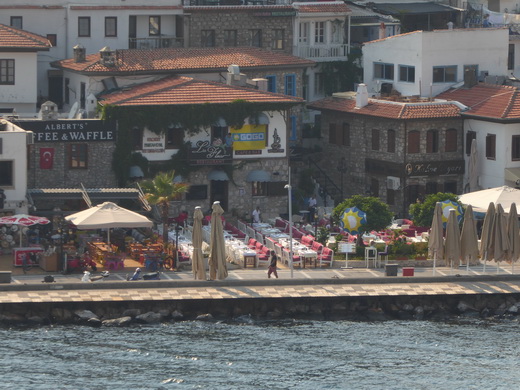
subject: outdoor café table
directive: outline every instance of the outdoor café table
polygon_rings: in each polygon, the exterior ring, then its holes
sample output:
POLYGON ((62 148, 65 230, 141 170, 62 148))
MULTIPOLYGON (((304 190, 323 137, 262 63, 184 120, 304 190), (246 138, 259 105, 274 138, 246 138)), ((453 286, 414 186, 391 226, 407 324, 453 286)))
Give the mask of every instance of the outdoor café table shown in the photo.
POLYGON ((258 230, 267 228, 271 228, 272 226, 270 224, 266 223, 254 223, 252 224, 253 228, 254 228, 258 230))
POLYGON ((317 266, 317 252, 304 247, 297 250, 298 255, 302 258, 303 269, 305 266, 306 262, 309 262, 311 266, 313 262, 314 264, 314 268, 318 267, 317 266))
POLYGON ((270 235, 270 237, 279 242, 281 238, 282 239, 289 239, 289 235, 285 233, 278 233, 270 235))
POLYGON ((281 232, 279 229, 270 227, 271 228, 266 228, 260 229, 260 232, 265 236, 270 236, 281 233, 281 232))

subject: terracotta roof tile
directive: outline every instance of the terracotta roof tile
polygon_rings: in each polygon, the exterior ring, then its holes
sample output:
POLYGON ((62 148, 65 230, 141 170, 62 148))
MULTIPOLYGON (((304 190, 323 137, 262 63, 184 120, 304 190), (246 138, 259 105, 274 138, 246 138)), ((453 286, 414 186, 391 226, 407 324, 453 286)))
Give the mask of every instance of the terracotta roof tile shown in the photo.
POLYGON ((148 50, 116 50, 116 65, 108 67, 101 63, 99 54, 93 54, 86 56, 85 62, 76 62, 72 58, 51 63, 54 67, 66 69, 83 73, 103 73, 140 72, 147 73, 157 71, 198 71, 227 70, 228 65, 235 64, 243 68, 270 68, 279 66, 288 67, 314 66, 315 62, 286 54, 252 47, 221 47, 219 48, 175 48, 148 50))
POLYGON ((216 6, 200 5, 187 5, 183 7, 188 10, 195 9, 198 11, 204 10, 205 11, 210 11, 219 12, 233 10, 238 10, 246 12, 251 11, 263 11, 267 12, 274 11, 295 11, 292 5, 235 5, 221 5, 217 7, 216 6))
POLYGON ((438 99, 455 100, 469 107, 469 110, 465 111, 464 115, 476 116, 497 119, 520 119, 520 97, 518 89, 512 86, 506 86, 486 84, 479 84, 469 89, 463 88, 449 90, 437 96, 438 99))
POLYGON ((345 3, 331 2, 325 3, 315 3, 311 4, 299 3, 294 3, 295 8, 297 8, 300 13, 348 13, 352 11, 349 8, 345 3))
POLYGON ((313 109, 338 111, 356 114, 394 119, 417 119, 440 118, 450 118, 460 116, 460 109, 457 105, 449 103, 439 103, 435 102, 429 103, 399 103, 370 99, 367 106, 360 108, 356 108, 356 99, 349 99, 337 98, 331 97, 307 105, 313 109))
POLYGON ((195 79, 188 77, 172 76, 160 80, 139 85, 127 90, 117 91, 100 97, 100 104, 105 105, 110 104, 120 106, 166 105, 205 104, 203 103, 220 104, 230 103, 239 99, 251 102, 266 103, 292 103, 296 104, 303 103, 303 99, 286 95, 261 91, 251 88, 231 86, 221 83, 195 79))
POLYGON ((182 9, 182 6, 178 5, 178 6, 173 5, 169 6, 123 6, 125 5, 119 6, 103 6, 99 5, 87 6, 82 5, 80 6, 74 6, 74 5, 69 8, 72 10, 151 10, 149 11, 158 10, 169 10, 182 9))
POLYGON ((47 50, 52 47, 48 39, 39 35, 35 34, 6 25, 0 24, 0 51, 6 51, 7 49, 20 50, 47 50))

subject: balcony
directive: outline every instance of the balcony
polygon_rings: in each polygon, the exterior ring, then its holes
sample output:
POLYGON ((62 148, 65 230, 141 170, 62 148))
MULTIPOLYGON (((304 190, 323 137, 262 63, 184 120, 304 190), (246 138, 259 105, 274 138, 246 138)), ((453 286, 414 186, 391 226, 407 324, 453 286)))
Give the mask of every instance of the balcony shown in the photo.
POLYGON ((338 44, 318 45, 314 46, 304 45, 306 46, 300 44, 296 49, 296 56, 321 62, 330 61, 343 60, 347 59, 348 55, 348 44, 338 44))
POLYGON ((184 38, 174 37, 160 36, 162 37, 142 38, 129 38, 129 49, 139 49, 144 50, 148 49, 171 48, 179 48, 184 46, 184 38))

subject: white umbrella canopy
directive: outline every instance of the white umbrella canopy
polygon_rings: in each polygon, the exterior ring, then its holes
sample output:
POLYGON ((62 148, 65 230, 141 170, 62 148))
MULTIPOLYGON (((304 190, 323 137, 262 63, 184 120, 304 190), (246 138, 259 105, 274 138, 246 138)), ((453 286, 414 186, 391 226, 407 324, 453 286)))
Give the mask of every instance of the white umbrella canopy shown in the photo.
POLYGON ((204 217, 201 209, 198 205, 195 209, 193 217, 194 220, 193 224, 192 239, 193 249, 192 268, 193 274, 195 279, 202 280, 206 280, 206 274, 204 264, 202 248, 202 221, 204 217))
POLYGON ((494 241, 492 238, 492 226, 495 214, 495 206, 493 202, 490 202, 484 219, 481 234, 480 253, 481 259, 484 259, 484 273, 486 268, 486 263, 489 257, 493 256, 494 241))
POLYGON ((502 206, 505 212, 509 212, 510 207, 512 203, 520 203, 520 190, 507 186, 498 187, 484 190, 467 193, 459 196, 460 202, 465 205, 472 205, 475 212, 485 212, 490 202, 493 202, 495 206, 500 203, 502 206))
MULTIPOLYGON (((142 215, 119 206, 111 202, 106 202, 101 204, 65 217, 65 219, 73 224, 80 229, 125 228, 137 228, 141 227, 150 228, 153 226, 153 222, 146 217, 142 215)), ((108 241, 110 242, 109 236, 108 241)))
POLYGON ((224 235, 223 230, 222 215, 224 211, 220 205, 220 201, 213 202, 212 211, 210 237, 210 252, 208 261, 210 270, 210 279, 213 280, 217 279, 220 280, 227 278, 228 274, 226 264, 226 252, 224 235))
POLYGON ((460 232, 456 214, 456 212, 453 208, 450 212, 447 224, 446 225, 445 257, 446 258, 446 262, 451 264, 451 267, 458 266, 460 260, 461 254, 460 232))
POLYGON ((493 256, 496 263, 497 261, 497 274, 499 271, 498 263, 501 261, 506 260, 510 249, 509 240, 507 232, 507 219, 504 213, 502 206, 498 203, 496 210, 495 217, 493 221, 492 233, 494 242, 494 249, 493 256))
POLYGON ((464 215, 464 219, 463 224, 461 235, 461 256, 462 260, 466 262, 467 270, 469 272, 469 266, 471 262, 478 262, 479 249, 478 248, 478 239, 472 206, 468 205, 464 215))
POLYGON ((435 274, 436 261, 438 258, 442 258, 443 254, 444 246, 443 232, 442 211, 442 206, 440 202, 437 202, 435 207, 430 233, 428 243, 428 248, 430 257, 433 257, 433 274, 435 274))
POLYGON ((507 229, 510 247, 509 255, 509 259, 512 265, 512 273, 514 273, 514 265, 518 260, 520 256, 520 231, 518 223, 518 215, 516 205, 514 202, 510 207, 510 211, 508 217, 508 225, 507 229))

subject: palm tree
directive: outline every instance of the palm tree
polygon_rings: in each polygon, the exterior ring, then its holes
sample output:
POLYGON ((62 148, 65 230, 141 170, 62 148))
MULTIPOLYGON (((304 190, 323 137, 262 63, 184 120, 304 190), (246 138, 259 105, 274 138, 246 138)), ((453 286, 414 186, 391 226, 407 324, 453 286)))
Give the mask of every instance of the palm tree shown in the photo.
POLYGON ((142 182, 141 185, 145 194, 145 197, 150 204, 158 206, 163 224, 163 244, 166 248, 168 241, 168 228, 167 230, 169 216, 170 202, 179 198, 183 193, 187 192, 189 188, 189 184, 185 183, 177 183, 173 182, 175 175, 175 171, 171 171, 169 172, 160 172, 153 179, 142 182))

